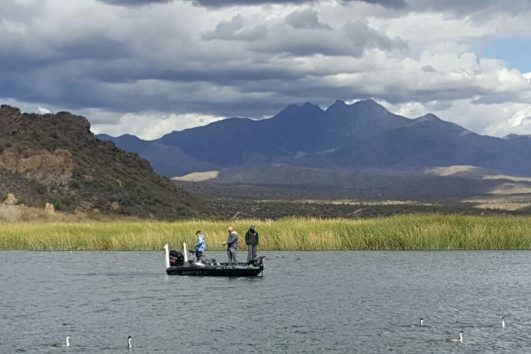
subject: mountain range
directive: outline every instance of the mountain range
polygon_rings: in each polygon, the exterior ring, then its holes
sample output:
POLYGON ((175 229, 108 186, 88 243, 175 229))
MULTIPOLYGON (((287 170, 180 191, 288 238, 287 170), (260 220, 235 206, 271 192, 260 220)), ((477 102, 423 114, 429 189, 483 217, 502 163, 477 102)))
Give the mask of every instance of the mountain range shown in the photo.
POLYGON ((531 176, 531 137, 515 135, 499 138, 477 134, 453 123, 445 121, 431 114, 412 119, 392 113, 371 99, 349 104, 339 100, 325 110, 314 104, 290 105, 269 119, 256 120, 244 118, 228 118, 208 125, 170 133, 156 140, 146 141, 132 135, 113 137, 101 134, 98 138, 111 141, 127 151, 135 152, 147 159, 158 173, 170 177, 180 176, 200 171, 225 171, 226 176, 232 170, 245 171, 257 166, 276 166, 282 164, 296 168, 323 169, 327 171, 351 169, 368 169, 414 171, 443 166, 464 165, 515 175, 531 176))

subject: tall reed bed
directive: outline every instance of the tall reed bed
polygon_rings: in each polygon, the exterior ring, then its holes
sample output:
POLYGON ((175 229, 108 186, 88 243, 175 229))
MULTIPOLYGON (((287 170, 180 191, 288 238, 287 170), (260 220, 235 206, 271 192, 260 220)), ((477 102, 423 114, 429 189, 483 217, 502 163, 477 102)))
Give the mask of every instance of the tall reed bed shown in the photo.
POLYGON ((240 220, 236 222, 196 220, 172 222, 144 221, 133 221, 58 223, 0 223, 0 249, 17 250, 160 250, 164 243, 169 243, 171 247, 178 248, 184 242, 191 246, 195 244, 195 230, 200 229, 206 235, 208 250, 223 250, 222 242, 227 238, 226 228, 231 225, 240 235, 240 249, 245 249, 244 234, 251 224, 255 224, 260 236, 260 250, 456 250, 531 249, 531 217, 492 216, 486 217, 476 216, 436 215, 413 215, 366 219, 336 219, 290 218, 273 221, 253 220, 240 220))

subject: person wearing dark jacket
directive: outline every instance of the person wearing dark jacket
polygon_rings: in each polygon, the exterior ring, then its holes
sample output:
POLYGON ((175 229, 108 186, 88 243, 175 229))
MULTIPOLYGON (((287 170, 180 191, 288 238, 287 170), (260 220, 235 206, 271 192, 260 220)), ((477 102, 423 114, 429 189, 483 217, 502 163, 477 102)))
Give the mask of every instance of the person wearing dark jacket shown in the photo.
POLYGON ((247 260, 248 262, 254 259, 256 259, 257 255, 257 247, 259 243, 259 236, 255 229, 255 225, 251 225, 249 229, 246 233, 245 238, 246 245, 248 246, 248 253, 247 260))
POLYGON ((227 245, 227 253, 229 261, 229 263, 233 263, 235 264, 237 263, 236 256, 237 245, 238 239, 238 235, 236 231, 234 231, 232 227, 229 227, 227 231, 228 231, 228 237, 227 241, 223 242, 224 245, 227 245))

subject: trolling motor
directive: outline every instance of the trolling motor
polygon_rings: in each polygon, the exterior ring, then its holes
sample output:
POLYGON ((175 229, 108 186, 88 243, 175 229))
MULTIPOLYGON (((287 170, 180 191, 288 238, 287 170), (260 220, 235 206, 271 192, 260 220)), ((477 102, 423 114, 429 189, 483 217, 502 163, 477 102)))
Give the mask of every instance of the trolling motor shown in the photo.
POLYGON ((267 256, 259 256, 259 257, 249 260, 247 264, 250 265, 258 267, 263 264, 263 259, 267 258, 265 257, 267 256))

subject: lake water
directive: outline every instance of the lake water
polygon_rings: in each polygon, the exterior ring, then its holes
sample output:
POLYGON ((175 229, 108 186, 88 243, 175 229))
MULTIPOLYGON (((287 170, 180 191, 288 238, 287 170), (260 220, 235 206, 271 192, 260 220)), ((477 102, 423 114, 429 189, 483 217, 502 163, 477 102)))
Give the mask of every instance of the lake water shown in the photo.
MULTIPOLYGON (((200 277, 166 276, 161 252, 18 252, 0 252, 0 353, 128 353, 127 336, 133 336, 133 352, 144 353, 474 353, 529 353, 531 345, 531 252, 263 252, 267 257, 264 277, 235 279, 200 277), (464 331, 464 343, 449 343, 444 339, 457 336, 460 330, 464 331), (70 348, 53 347, 62 344, 66 335, 72 336, 70 348), (424 317, 426 327, 411 327, 424 317), (501 316, 506 318, 506 329, 501 328, 501 316)), ((207 256, 225 260, 224 253, 209 252, 207 256)))

